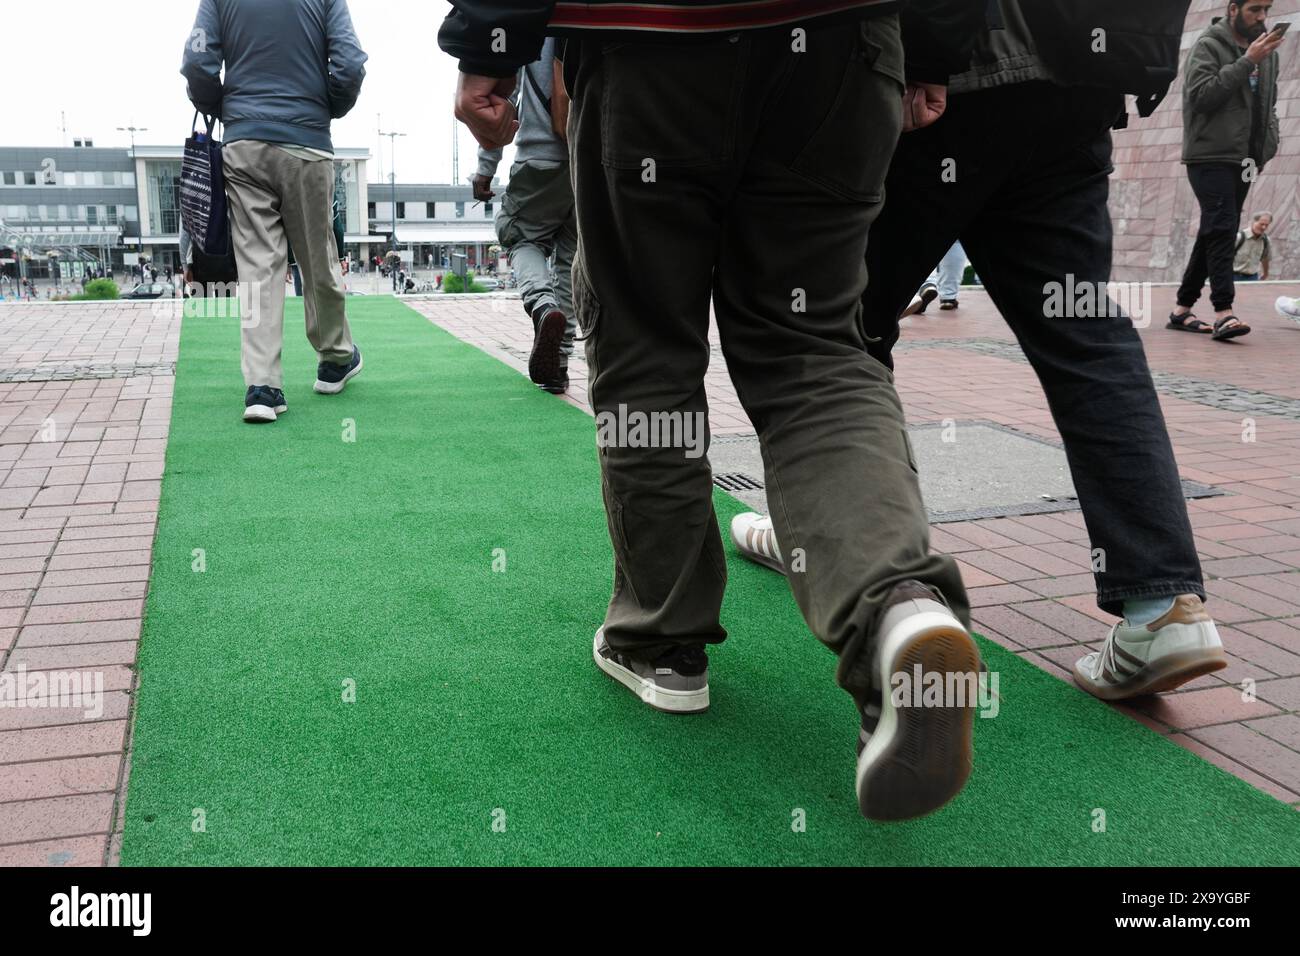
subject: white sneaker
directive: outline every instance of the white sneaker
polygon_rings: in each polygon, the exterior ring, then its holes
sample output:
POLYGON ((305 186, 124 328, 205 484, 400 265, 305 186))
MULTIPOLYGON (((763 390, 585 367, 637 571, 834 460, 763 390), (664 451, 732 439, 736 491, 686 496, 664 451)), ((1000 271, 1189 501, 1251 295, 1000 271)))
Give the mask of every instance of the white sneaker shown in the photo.
POLYGON ((881 693, 863 712, 855 786, 861 814, 871 820, 903 821, 928 814, 947 804, 962 790, 972 771, 974 714, 978 703, 980 656, 974 641, 959 620, 924 585, 909 581, 896 586, 881 622, 876 653, 874 683, 881 693), (932 701, 930 691, 920 692, 931 681, 937 681, 941 692, 932 701))
POLYGON ((736 547, 745 558, 768 567, 780 573, 785 574, 783 562, 770 516, 766 516, 751 512, 736 515, 731 524, 731 534, 736 547))
POLYGON ((901 314, 899 318, 924 313, 931 302, 938 297, 938 289, 937 285, 927 282, 921 288, 901 314))
POLYGON ((1277 297, 1275 304, 1275 310, 1281 315, 1290 319, 1300 324, 1300 299, 1285 296, 1277 297))
POLYGON ((1148 625, 1134 626, 1122 620, 1113 627, 1101 651, 1089 653, 1077 661, 1074 668, 1075 681, 1085 690, 1102 700, 1119 700, 1171 690, 1198 677, 1226 667, 1227 662, 1216 627, 1198 596, 1180 595, 1168 613, 1148 625))

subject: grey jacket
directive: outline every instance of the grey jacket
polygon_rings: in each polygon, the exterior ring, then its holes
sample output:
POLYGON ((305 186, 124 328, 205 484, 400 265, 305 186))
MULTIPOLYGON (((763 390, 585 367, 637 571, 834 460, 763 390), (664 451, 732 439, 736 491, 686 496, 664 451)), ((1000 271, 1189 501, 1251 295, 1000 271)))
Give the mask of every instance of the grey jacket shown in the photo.
MULTIPOLYGON (((516 104, 520 126, 515 141, 516 149, 515 164, 537 161, 562 163, 568 160, 567 144, 553 132, 550 102, 553 91, 553 70, 556 42, 555 38, 548 38, 543 45, 540 58, 520 70, 515 89, 510 98, 516 104)), ((494 177, 502 157, 502 149, 489 150, 480 148, 478 152, 478 176, 494 177)))
POLYGON ((225 127, 224 141, 256 140, 332 151, 330 121, 345 116, 356 103, 364 77, 367 57, 358 44, 346 0, 201 0, 194 28, 187 40, 181 72, 188 81, 188 96, 196 108, 206 114, 219 115, 225 127), (220 77, 224 62, 225 80, 220 77))
MULTIPOLYGON (((1223 18, 1216 18, 1192 45, 1185 62, 1183 102, 1184 140, 1182 159, 1184 163, 1218 162, 1240 164, 1251 155, 1252 109, 1252 92, 1249 79, 1255 67, 1242 53, 1231 28, 1223 18)), ((1264 124, 1262 154, 1255 157, 1261 169, 1278 151, 1279 129, 1276 111, 1279 56, 1275 50, 1260 66, 1259 89, 1261 117, 1264 124)))

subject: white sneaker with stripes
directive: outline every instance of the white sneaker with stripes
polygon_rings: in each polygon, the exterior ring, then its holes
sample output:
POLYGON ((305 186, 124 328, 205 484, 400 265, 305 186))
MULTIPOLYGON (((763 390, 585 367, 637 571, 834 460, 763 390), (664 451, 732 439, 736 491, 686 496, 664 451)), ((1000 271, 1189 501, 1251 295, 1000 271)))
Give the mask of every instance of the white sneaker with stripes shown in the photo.
POLYGON ((736 547, 744 557, 784 574, 785 569, 770 516, 766 516, 751 512, 745 512, 734 517, 731 524, 731 534, 736 547))
POLYGON ((1168 613, 1150 624, 1135 626, 1123 620, 1114 626, 1101 650, 1087 654, 1076 662, 1074 672, 1075 681, 1092 695, 1104 700, 1119 700, 1171 690, 1200 676, 1227 667, 1227 662, 1217 629, 1200 598, 1194 595, 1179 595, 1168 613))

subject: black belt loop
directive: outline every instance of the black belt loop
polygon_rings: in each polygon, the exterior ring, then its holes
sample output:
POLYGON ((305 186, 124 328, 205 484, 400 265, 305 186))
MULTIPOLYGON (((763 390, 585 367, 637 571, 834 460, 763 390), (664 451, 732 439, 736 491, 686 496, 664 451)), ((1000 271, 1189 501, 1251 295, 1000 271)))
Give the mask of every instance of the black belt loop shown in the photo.
POLYGON ((1003 30, 1006 28, 1000 4, 1000 0, 988 0, 986 15, 986 19, 989 29, 1003 30))

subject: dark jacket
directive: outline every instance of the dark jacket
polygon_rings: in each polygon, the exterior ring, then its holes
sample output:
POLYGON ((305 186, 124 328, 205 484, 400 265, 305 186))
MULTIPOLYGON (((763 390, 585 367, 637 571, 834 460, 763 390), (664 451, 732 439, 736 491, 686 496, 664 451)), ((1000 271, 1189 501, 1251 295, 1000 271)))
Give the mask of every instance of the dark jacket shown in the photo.
POLYGON ((453 9, 439 31, 440 48, 460 61, 461 72, 505 78, 538 58, 544 37, 640 32, 648 37, 721 33, 769 27, 790 27, 835 16, 864 18, 903 12, 904 33, 909 39, 908 78, 943 83, 950 71, 964 67, 980 16, 980 0, 914 0, 905 7, 905 0, 644 0, 591 0, 585 3, 562 0, 451 0, 453 9))
POLYGON ((189 99, 202 113, 220 116, 225 127, 224 142, 251 140, 331 150, 330 122, 347 114, 356 103, 365 74, 366 55, 359 46, 346 0, 201 0, 193 32, 187 41, 181 73, 187 78, 189 99), (224 84, 220 78, 223 61, 226 69, 224 84))
MULTIPOLYGON (((1215 162, 1240 164, 1251 155, 1252 107, 1253 92, 1248 81, 1255 65, 1243 55, 1232 29, 1224 18, 1216 18, 1192 45, 1185 62, 1183 101, 1184 138, 1182 160, 1185 164, 1215 162)), ((1277 153, 1280 133, 1276 111, 1279 58, 1276 50, 1260 64, 1259 90, 1261 115, 1265 133, 1261 156, 1256 157, 1260 169, 1277 153)))
POLYGON ((956 71, 950 82, 950 93, 959 94, 1030 81, 1054 79, 1036 51, 1033 39, 1020 8, 1020 0, 999 0, 987 6, 989 22, 980 24, 974 44, 974 53, 966 68, 956 71))

